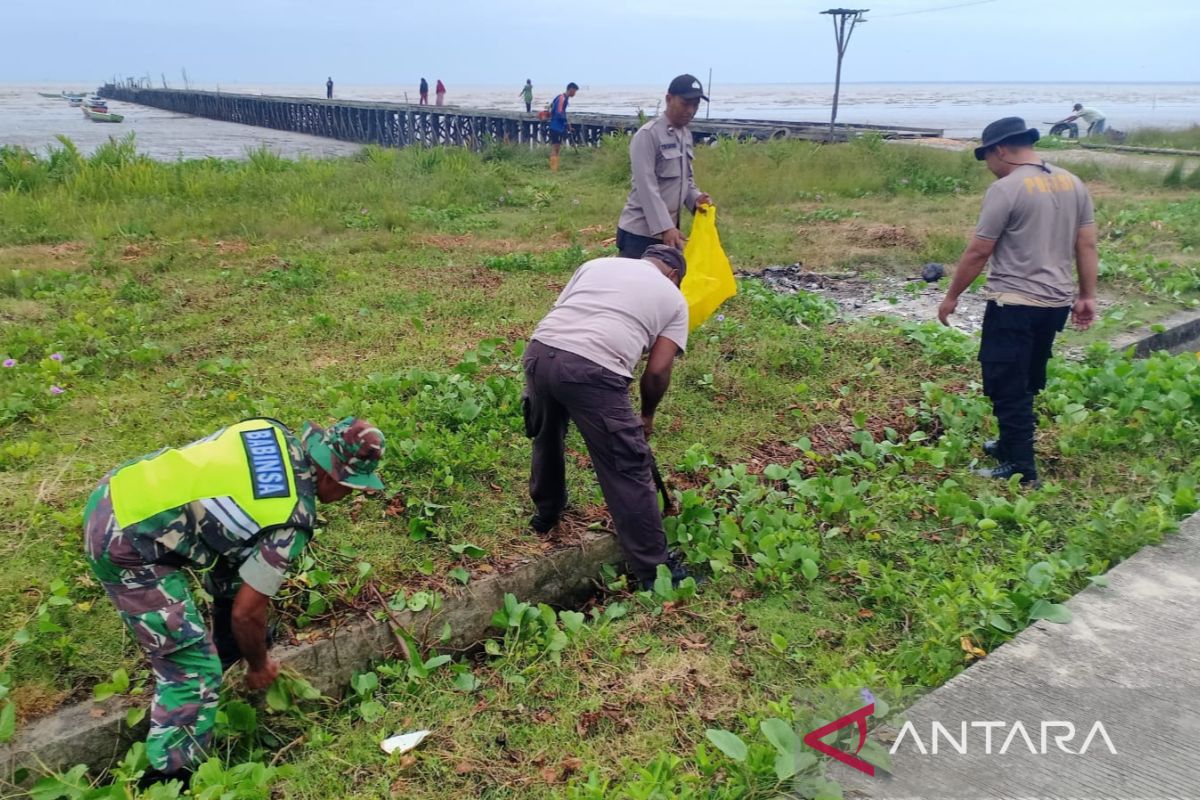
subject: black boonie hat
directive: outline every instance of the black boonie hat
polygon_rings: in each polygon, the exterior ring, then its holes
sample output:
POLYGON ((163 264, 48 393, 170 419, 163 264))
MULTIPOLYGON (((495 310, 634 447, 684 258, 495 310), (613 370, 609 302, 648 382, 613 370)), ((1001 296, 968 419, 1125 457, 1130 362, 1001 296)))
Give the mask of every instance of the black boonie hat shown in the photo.
POLYGON ((669 267, 679 272, 681 279, 686 273, 687 267, 686 260, 683 253, 677 249, 668 245, 656 244, 647 248, 642 257, 644 259, 657 259, 669 267))
POLYGON ((1019 117, 1006 117, 995 121, 986 126, 982 133, 980 146, 974 149, 975 160, 983 161, 989 148, 1011 137, 1027 134, 1031 136, 1034 143, 1040 139, 1040 132, 1035 128, 1027 128, 1024 120, 1019 117))
POLYGON ((708 102, 708 97, 704 95, 702 85, 698 79, 692 75, 688 74, 682 74, 673 79, 668 88, 668 94, 689 100, 694 99, 700 99, 708 102))

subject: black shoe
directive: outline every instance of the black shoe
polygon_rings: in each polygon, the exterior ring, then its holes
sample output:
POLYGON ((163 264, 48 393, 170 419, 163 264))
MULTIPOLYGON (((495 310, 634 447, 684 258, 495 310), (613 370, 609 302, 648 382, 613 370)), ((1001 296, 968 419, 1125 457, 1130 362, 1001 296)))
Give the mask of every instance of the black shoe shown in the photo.
POLYGON ((1001 457, 1001 450, 999 440, 993 440, 984 441, 982 448, 984 454, 989 457, 999 460, 1003 460, 1001 457))
POLYGON ((165 773, 151 767, 142 774, 137 783, 138 791, 149 790, 153 785, 173 781, 180 781, 185 791, 189 786, 193 771, 187 768, 171 773, 165 773))
POLYGON ((975 470, 975 474, 981 477, 1006 480, 1017 474, 1021 475, 1020 484, 1025 487, 1032 488, 1039 488, 1040 484, 1035 470, 1020 467, 1012 462, 1004 462, 995 467, 975 470))
MULTIPOLYGON (((690 577, 694 580, 697 587, 707 582, 707 576, 692 575, 683 564, 682 555, 669 555, 666 565, 670 570, 672 581, 672 588, 678 588, 683 581, 690 577)), ((657 575, 638 581, 642 591, 653 591, 657 575)))
POLYGON ((560 518, 556 516, 552 518, 545 518, 535 513, 531 518, 529 524, 530 528, 540 535, 545 535, 551 532, 558 523, 560 518))

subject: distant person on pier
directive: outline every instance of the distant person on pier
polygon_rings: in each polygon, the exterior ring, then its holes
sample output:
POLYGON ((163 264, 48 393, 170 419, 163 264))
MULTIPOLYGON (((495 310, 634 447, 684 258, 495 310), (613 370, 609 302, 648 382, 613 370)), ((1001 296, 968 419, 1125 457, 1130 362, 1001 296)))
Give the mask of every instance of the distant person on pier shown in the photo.
POLYGON ((711 202, 709 195, 699 190, 693 180, 693 136, 688 126, 696 114, 701 99, 707 101, 701 83, 693 75, 683 74, 671 81, 667 91, 665 113, 639 128, 631 140, 632 188, 618 222, 617 243, 621 258, 639 258, 652 245, 665 244, 683 251, 686 241, 681 232, 680 209, 685 206, 692 211, 711 202))
POLYGON ((428 96, 429 92, 429 85, 426 79, 423 76, 420 80, 419 89, 419 105, 429 105, 429 100, 428 96))
POLYGON ((328 77, 326 84, 326 95, 327 99, 333 99, 333 90, 334 84, 332 78, 328 77))
POLYGON ((562 142, 569 136, 570 127, 567 114, 569 100, 575 96, 579 88, 576 83, 570 82, 567 86, 565 92, 555 97, 551 104, 548 128, 551 147, 550 166, 552 171, 557 171, 559 166, 559 157, 562 142))
POLYGON ((531 79, 527 79, 527 82, 519 94, 523 98, 527 113, 531 113, 533 97, 533 88, 531 79))
POLYGON ((1086 136, 1101 135, 1106 132, 1106 118, 1101 112, 1093 108, 1083 106, 1082 104, 1076 103, 1073 107, 1073 114, 1062 121, 1068 124, 1081 117, 1088 125, 1086 136))
POLYGON ((446 93, 446 88, 442 80, 438 79, 436 85, 436 106, 443 106, 446 93))

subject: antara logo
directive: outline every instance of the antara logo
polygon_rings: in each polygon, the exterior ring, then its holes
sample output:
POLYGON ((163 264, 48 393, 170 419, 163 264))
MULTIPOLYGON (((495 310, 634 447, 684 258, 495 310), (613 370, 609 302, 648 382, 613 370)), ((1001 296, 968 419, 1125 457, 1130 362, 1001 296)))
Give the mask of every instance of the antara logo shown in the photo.
MULTIPOLYGON (((1036 744, 1027 727, 1019 720, 1010 725, 1006 721, 989 720, 985 721, 961 721, 956 739, 942 722, 931 721, 929 737, 923 740, 915 725, 906 720, 888 753, 893 756, 905 741, 911 739, 910 746, 922 755, 938 755, 940 741, 959 754, 966 754, 970 747, 970 733, 982 731, 983 752, 987 755, 1005 755, 1019 739, 1028 751, 1034 755, 1045 755, 1055 750, 1072 755, 1084 755, 1097 740, 1114 756, 1118 753, 1102 721, 1096 719, 1076 751, 1067 746, 1075 740, 1078 728, 1070 721, 1042 721, 1033 729, 1040 733, 1036 744), (997 751, 993 749, 993 741, 999 741, 1006 726, 1008 730, 997 751), (993 740, 993 730, 998 734, 993 740), (1052 739, 1054 747, 1048 746, 1052 739)), ((861 708, 810 732, 803 737, 804 744, 874 778, 875 766, 858 757, 866 742, 868 730, 867 720, 875 712, 875 703, 871 702, 861 708), (840 750, 825 742, 823 738, 852 724, 857 726, 858 744, 852 753, 840 750)))
POLYGON ((873 702, 865 706, 806 734, 802 739, 805 744, 869 776, 875 776, 875 766, 857 757, 867 740, 867 718, 874 714, 875 706, 873 702), (855 723, 857 724, 859 736, 858 744, 853 754, 839 750, 820 740, 832 733, 855 723))

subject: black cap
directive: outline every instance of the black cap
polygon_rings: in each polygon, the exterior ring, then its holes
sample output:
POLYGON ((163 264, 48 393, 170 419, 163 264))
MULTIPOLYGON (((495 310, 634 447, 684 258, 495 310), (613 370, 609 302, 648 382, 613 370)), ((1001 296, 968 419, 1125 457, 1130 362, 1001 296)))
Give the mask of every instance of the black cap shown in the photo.
POLYGON ((708 97, 704 95, 702 85, 698 79, 692 75, 688 74, 682 74, 673 79, 668 88, 668 94, 689 100, 694 99, 700 99, 708 102, 708 97))
POLYGON ((642 257, 644 259, 654 259, 679 272, 680 280, 686 273, 687 267, 685 258, 682 252, 674 247, 663 244, 655 244, 647 248, 642 257))
POLYGON ((1040 139, 1040 132, 1035 128, 1027 128, 1025 121, 1019 117, 1007 117, 995 121, 986 126, 981 136, 981 145, 974 150, 975 158, 980 161, 985 160, 987 150, 991 147, 1013 137, 1025 135, 1031 136, 1034 143, 1040 139))

